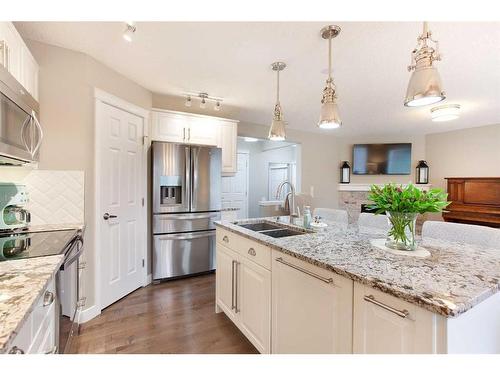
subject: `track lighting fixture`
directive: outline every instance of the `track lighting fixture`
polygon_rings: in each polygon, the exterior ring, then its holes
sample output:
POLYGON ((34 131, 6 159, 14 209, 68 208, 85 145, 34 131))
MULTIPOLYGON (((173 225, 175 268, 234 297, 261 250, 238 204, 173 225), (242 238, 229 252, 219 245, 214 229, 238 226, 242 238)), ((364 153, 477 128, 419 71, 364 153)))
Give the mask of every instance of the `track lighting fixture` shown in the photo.
POLYGON ((186 107, 191 107, 193 102, 193 98, 199 98, 200 100, 199 107, 204 110, 207 106, 207 102, 213 102, 214 106, 213 107, 214 111, 220 111, 222 108, 222 103, 223 99, 219 97, 212 97, 207 94, 207 93, 201 92, 203 93, 185 93, 186 97, 185 104, 186 107))

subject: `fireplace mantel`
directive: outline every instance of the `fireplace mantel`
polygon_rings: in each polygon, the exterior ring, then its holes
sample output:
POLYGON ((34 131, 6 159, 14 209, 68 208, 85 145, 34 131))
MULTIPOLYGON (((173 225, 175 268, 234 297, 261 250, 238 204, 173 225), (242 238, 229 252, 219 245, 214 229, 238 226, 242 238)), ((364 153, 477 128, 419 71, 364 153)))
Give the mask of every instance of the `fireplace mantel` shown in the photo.
MULTIPOLYGON (((338 191, 345 191, 362 192, 366 192, 370 191, 370 187, 375 184, 359 184, 348 183, 350 184, 338 184, 338 191)), ((424 191, 428 191, 431 187, 431 185, 429 184, 425 184, 419 185, 415 184, 416 187, 424 191)), ((386 184, 376 184, 377 185, 381 187, 385 185, 386 184)), ((407 186, 407 184, 402 184, 403 186, 407 186)))

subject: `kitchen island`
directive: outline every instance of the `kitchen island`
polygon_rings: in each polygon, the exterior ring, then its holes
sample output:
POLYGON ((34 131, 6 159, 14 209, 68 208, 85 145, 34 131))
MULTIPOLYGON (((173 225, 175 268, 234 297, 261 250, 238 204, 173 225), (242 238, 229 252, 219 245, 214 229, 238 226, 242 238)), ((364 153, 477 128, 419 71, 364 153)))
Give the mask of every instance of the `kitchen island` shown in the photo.
MULTIPOLYGON (((239 226, 246 223, 266 222, 275 225, 275 219, 270 218, 217 223, 217 311, 224 311, 262 353, 437 353, 500 353, 500 277, 500 250, 478 248, 461 244, 426 241, 424 245, 430 255, 424 258, 393 254, 372 245, 370 241, 375 235, 360 234, 355 226, 345 230, 332 224, 316 232, 277 238, 239 226)), ((301 231, 300 227, 287 224, 281 219, 280 226, 301 231)))

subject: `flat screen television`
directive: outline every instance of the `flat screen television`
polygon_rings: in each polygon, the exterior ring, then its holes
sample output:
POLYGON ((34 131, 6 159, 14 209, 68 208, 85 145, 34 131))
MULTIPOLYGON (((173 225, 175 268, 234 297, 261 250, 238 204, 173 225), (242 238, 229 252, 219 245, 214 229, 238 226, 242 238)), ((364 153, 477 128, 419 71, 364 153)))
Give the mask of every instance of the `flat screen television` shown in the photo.
POLYGON ((353 145, 353 174, 358 175, 409 175, 411 172, 411 143, 389 143, 385 144, 357 144, 353 145))

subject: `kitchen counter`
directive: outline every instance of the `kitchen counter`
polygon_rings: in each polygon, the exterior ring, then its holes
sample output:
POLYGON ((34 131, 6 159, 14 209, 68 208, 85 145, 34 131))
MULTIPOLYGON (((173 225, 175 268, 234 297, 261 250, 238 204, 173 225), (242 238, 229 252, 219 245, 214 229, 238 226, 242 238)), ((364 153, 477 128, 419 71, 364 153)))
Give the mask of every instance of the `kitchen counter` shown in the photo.
POLYGON ((53 256, 31 258, 0 262, 0 353, 5 352, 20 328, 33 309, 35 303, 41 295, 51 279, 58 270, 64 259, 64 255, 55 255, 53 256))
MULTIPOLYGON (((312 264, 417 305, 432 312, 448 317, 455 317, 467 311, 500 290, 500 249, 486 249, 460 244, 426 240, 424 248, 430 252, 430 256, 423 258, 394 254, 371 245, 370 239, 378 236, 359 233, 356 226, 349 226, 347 230, 337 227, 331 223, 327 228, 321 229, 314 233, 281 238, 273 238, 235 225, 261 221, 277 222, 275 218, 241 220, 237 222, 218 221, 215 225, 312 264)), ((287 218, 281 220, 281 224, 288 225, 283 223, 287 218)))

